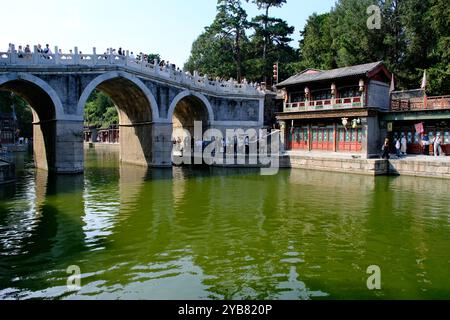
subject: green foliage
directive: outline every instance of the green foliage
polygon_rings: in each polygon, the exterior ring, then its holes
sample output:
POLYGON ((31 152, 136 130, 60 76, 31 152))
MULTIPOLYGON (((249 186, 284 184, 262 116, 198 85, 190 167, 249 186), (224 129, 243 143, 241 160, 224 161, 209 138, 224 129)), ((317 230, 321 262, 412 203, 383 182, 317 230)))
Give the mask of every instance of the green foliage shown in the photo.
POLYGON ((320 15, 314 13, 308 20, 305 29, 301 32, 302 38, 300 42, 300 50, 302 57, 301 61, 297 67, 301 70, 311 68, 316 68, 325 70, 334 68, 337 66, 336 59, 336 52, 330 48, 333 42, 331 34, 330 15, 329 13, 320 15))
POLYGON ((294 28, 281 19, 270 16, 270 8, 283 6, 287 0, 245 0, 255 4, 262 13, 248 22, 246 13, 242 8, 240 0, 219 0, 217 18, 193 44, 191 55, 185 66, 191 73, 195 70, 211 76, 228 78, 242 75, 250 81, 269 81, 272 77, 272 65, 279 61, 280 81, 295 73, 308 68, 329 69, 383 60, 389 70, 395 74, 398 89, 408 89, 420 87, 424 70, 428 70, 429 80, 428 92, 432 95, 449 94, 450 74, 450 36, 449 32, 450 8, 447 0, 337 0, 335 7, 328 13, 311 15, 301 33, 302 38, 299 44, 299 51, 290 46, 294 28), (377 5, 381 11, 381 30, 367 28, 368 16, 367 10, 370 5, 377 5))
POLYGON ((91 126, 107 128, 112 124, 118 124, 119 122, 117 110, 112 100, 105 94, 99 91, 94 91, 86 104, 85 109, 85 126, 91 126))
MULTIPOLYGON (((250 23, 247 18, 247 14, 243 8, 240 0, 218 0, 217 15, 211 26, 205 28, 205 32, 198 37, 193 44, 190 58, 183 68, 191 73, 195 70, 213 77, 230 78, 240 79, 244 77, 251 81, 265 81, 272 76, 272 66, 276 61, 289 63, 298 59, 297 51, 289 45, 294 29, 281 19, 269 17, 268 13, 271 7, 279 7, 284 4, 286 0, 270 1, 255 1, 259 8, 265 10, 267 14, 254 17, 250 23), (249 31, 253 31, 249 37, 249 31)), ((282 74, 287 69, 284 65, 280 67, 282 74)))
POLYGON ((300 43, 301 61, 297 66, 299 71, 306 68, 328 69, 383 60, 387 66, 395 75, 400 89, 416 88, 420 86, 424 69, 429 71, 429 85, 428 89, 430 94, 448 94, 450 69, 449 58, 449 33, 450 7, 447 0, 339 0, 329 14, 318 15, 314 14, 310 17, 302 34, 302 39, 300 43), (378 5, 381 10, 382 26, 381 30, 370 30, 367 26, 367 8, 373 4, 378 5))
POLYGON ((160 54, 157 54, 152 53, 148 54, 147 58, 147 62, 149 63, 153 63, 155 60, 160 61, 161 61, 161 57, 160 54))

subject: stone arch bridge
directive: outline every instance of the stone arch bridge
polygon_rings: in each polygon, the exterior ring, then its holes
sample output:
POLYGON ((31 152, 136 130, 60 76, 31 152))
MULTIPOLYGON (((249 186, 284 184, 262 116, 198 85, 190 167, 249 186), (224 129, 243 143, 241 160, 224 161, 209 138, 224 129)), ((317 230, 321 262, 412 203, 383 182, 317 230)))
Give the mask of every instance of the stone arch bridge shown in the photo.
POLYGON ((120 155, 122 162, 146 166, 167 167, 172 165, 172 134, 174 127, 193 128, 193 121, 202 121, 204 129, 213 127, 221 130, 241 128, 262 128, 264 120, 264 104, 265 94, 252 84, 238 84, 232 81, 223 82, 210 80, 197 74, 191 75, 166 67, 161 67, 156 63, 149 63, 125 56, 109 54, 96 54, 95 47, 92 54, 82 54, 75 48, 75 54, 57 54, 45 55, 37 52, 36 47, 34 53, 24 54, 0 52, 0 90, 10 91, 26 100, 33 111, 35 167, 59 173, 81 173, 84 169, 83 142, 84 107, 93 90, 103 91, 111 97, 118 110, 121 130, 120 139, 121 150, 120 155))

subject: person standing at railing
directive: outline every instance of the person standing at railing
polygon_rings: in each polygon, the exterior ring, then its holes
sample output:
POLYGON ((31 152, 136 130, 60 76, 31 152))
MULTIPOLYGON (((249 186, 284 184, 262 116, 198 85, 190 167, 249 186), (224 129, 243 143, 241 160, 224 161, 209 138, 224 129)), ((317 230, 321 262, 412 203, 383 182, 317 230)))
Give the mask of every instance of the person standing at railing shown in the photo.
POLYGON ((31 55, 32 55, 31 51, 30 46, 31 45, 27 44, 24 50, 24 54, 26 59, 31 59, 31 55))
POLYGON ((53 54, 50 48, 49 44, 46 44, 46 48, 43 51, 43 52, 45 55, 46 59, 50 59, 50 55, 52 55, 53 54))
POLYGON ((23 59, 24 57, 24 53, 22 45, 19 45, 18 50, 18 58, 23 59))

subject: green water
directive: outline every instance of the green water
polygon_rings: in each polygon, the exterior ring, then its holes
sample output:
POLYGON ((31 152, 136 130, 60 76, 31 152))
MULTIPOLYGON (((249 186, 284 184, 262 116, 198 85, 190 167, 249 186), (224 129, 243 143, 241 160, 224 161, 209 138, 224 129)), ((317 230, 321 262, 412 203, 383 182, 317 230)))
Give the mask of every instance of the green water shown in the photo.
POLYGON ((355 175, 289 170, 281 171, 278 176, 262 177, 258 171, 213 169, 194 170, 178 168, 171 170, 149 170, 137 167, 118 166, 118 154, 90 151, 87 155, 85 176, 47 177, 46 173, 33 170, 27 159, 18 164, 20 177, 16 185, 0 187, 0 299, 34 298, 57 299, 450 299, 450 181, 404 177, 393 178, 387 177, 376 178, 355 175), (81 291, 68 292, 66 269, 73 264, 79 266, 82 272, 81 291), (367 287, 367 267, 377 264, 381 269, 381 291, 370 291, 367 287))

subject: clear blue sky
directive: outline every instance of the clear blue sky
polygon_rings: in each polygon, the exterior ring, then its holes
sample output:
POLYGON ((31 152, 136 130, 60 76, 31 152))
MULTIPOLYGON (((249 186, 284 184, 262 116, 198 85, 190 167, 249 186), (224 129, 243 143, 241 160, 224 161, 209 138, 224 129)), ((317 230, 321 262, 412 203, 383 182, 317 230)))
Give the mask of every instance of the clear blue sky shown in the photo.
MULTIPOLYGON (((117 48, 122 47, 137 52, 159 53, 165 59, 182 66, 189 56, 192 43, 214 19, 216 11, 216 0, 81 0, 71 1, 49 0, 40 1, 30 0, 10 1, 2 2, 0 14, 2 25, 0 29, 0 51, 6 51, 9 42, 19 45, 50 44, 52 48, 57 44, 65 52, 77 45, 83 53, 91 53, 94 45, 98 52, 103 52, 109 47, 117 48)), ((328 12, 336 0, 288 0, 286 5, 280 9, 273 9, 272 15, 283 18, 296 28, 292 46, 298 47, 299 31, 304 27, 307 17, 315 12, 319 13, 328 12)), ((244 4, 251 18, 258 13, 254 4, 244 4)))

